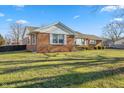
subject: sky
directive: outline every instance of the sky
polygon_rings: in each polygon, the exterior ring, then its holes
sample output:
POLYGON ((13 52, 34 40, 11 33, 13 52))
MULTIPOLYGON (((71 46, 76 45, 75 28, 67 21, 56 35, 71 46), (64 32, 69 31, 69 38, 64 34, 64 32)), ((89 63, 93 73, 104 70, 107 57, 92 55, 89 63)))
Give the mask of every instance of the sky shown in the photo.
MULTIPOLYGON (((56 6, 52 5, 54 6, 33 5, 1 5, 0 8, 0 33, 5 36, 6 35, 7 35, 10 30, 10 24, 15 23, 15 22, 27 26, 40 26, 49 24, 60 21, 61 22, 72 29, 76 31, 78 31, 85 34, 92 34, 100 36, 102 35, 102 31, 104 26, 112 20, 123 21, 123 19, 121 18, 117 18, 113 16, 114 12, 112 12, 117 10, 117 8, 116 6, 80 6, 76 5, 70 6, 71 5, 66 6, 65 4, 64 6, 60 5, 56 6), (98 9, 97 10, 97 11, 94 10, 98 9)), ((120 9, 124 9, 123 5, 118 7, 120 9)))

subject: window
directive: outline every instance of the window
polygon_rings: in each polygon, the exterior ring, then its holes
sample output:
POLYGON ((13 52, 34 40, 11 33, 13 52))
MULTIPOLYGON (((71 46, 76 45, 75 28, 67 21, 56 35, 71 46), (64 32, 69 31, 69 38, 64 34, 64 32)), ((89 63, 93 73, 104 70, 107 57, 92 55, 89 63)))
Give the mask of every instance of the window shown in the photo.
POLYGON ((36 44, 36 36, 37 35, 33 34, 31 36, 31 44, 36 44))
POLYGON ((76 39, 76 45, 84 45, 84 39, 76 39))
POLYGON ((64 35, 59 35, 59 42, 60 44, 64 44, 64 35))
POLYGON ((57 34, 53 34, 53 43, 58 43, 58 35, 57 34))
POLYGON ((52 43, 55 44, 64 44, 64 35, 62 34, 52 34, 52 43))
POLYGON ((90 40, 90 44, 96 44, 96 40, 90 40))

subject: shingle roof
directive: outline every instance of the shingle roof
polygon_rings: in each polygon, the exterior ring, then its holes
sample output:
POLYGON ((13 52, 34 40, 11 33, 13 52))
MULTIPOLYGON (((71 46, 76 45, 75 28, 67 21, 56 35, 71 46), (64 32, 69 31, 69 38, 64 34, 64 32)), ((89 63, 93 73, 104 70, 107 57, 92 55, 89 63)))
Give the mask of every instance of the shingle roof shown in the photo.
POLYGON ((96 40, 101 40, 103 39, 95 35, 83 34, 79 32, 75 32, 76 38, 86 38, 96 40))
POLYGON ((28 26, 25 27, 25 28, 32 32, 37 29, 41 27, 28 26))

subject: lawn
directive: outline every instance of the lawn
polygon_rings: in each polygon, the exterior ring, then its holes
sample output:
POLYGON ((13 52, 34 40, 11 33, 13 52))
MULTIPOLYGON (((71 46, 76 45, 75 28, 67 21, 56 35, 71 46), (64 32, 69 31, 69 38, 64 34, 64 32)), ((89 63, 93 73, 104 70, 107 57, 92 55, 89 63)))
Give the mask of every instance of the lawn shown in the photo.
POLYGON ((85 51, 75 52, 71 52, 65 53, 67 52, 59 53, 49 53, 45 54, 41 53, 34 53, 22 51, 20 52, 10 52, 0 53, 0 87, 29 87, 29 88, 33 87, 37 88, 38 87, 43 87, 47 88, 47 87, 51 88, 56 87, 63 87, 65 88, 70 87, 74 87, 78 88, 82 87, 84 88, 88 87, 89 88, 102 87, 102 88, 106 87, 110 88, 111 87, 124 87, 124 50, 83 50, 85 51))

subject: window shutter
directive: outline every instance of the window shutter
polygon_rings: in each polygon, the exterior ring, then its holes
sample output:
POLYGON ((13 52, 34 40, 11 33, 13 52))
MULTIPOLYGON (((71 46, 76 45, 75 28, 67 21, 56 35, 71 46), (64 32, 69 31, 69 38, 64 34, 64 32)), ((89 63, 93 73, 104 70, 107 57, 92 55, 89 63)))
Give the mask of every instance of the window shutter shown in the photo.
POLYGON ((87 40, 85 38, 85 45, 87 45, 87 40))
POLYGON ((64 45, 68 44, 67 43, 67 35, 64 35, 64 45))
POLYGON ((54 35, 50 34, 50 44, 53 44, 53 36, 54 35))

